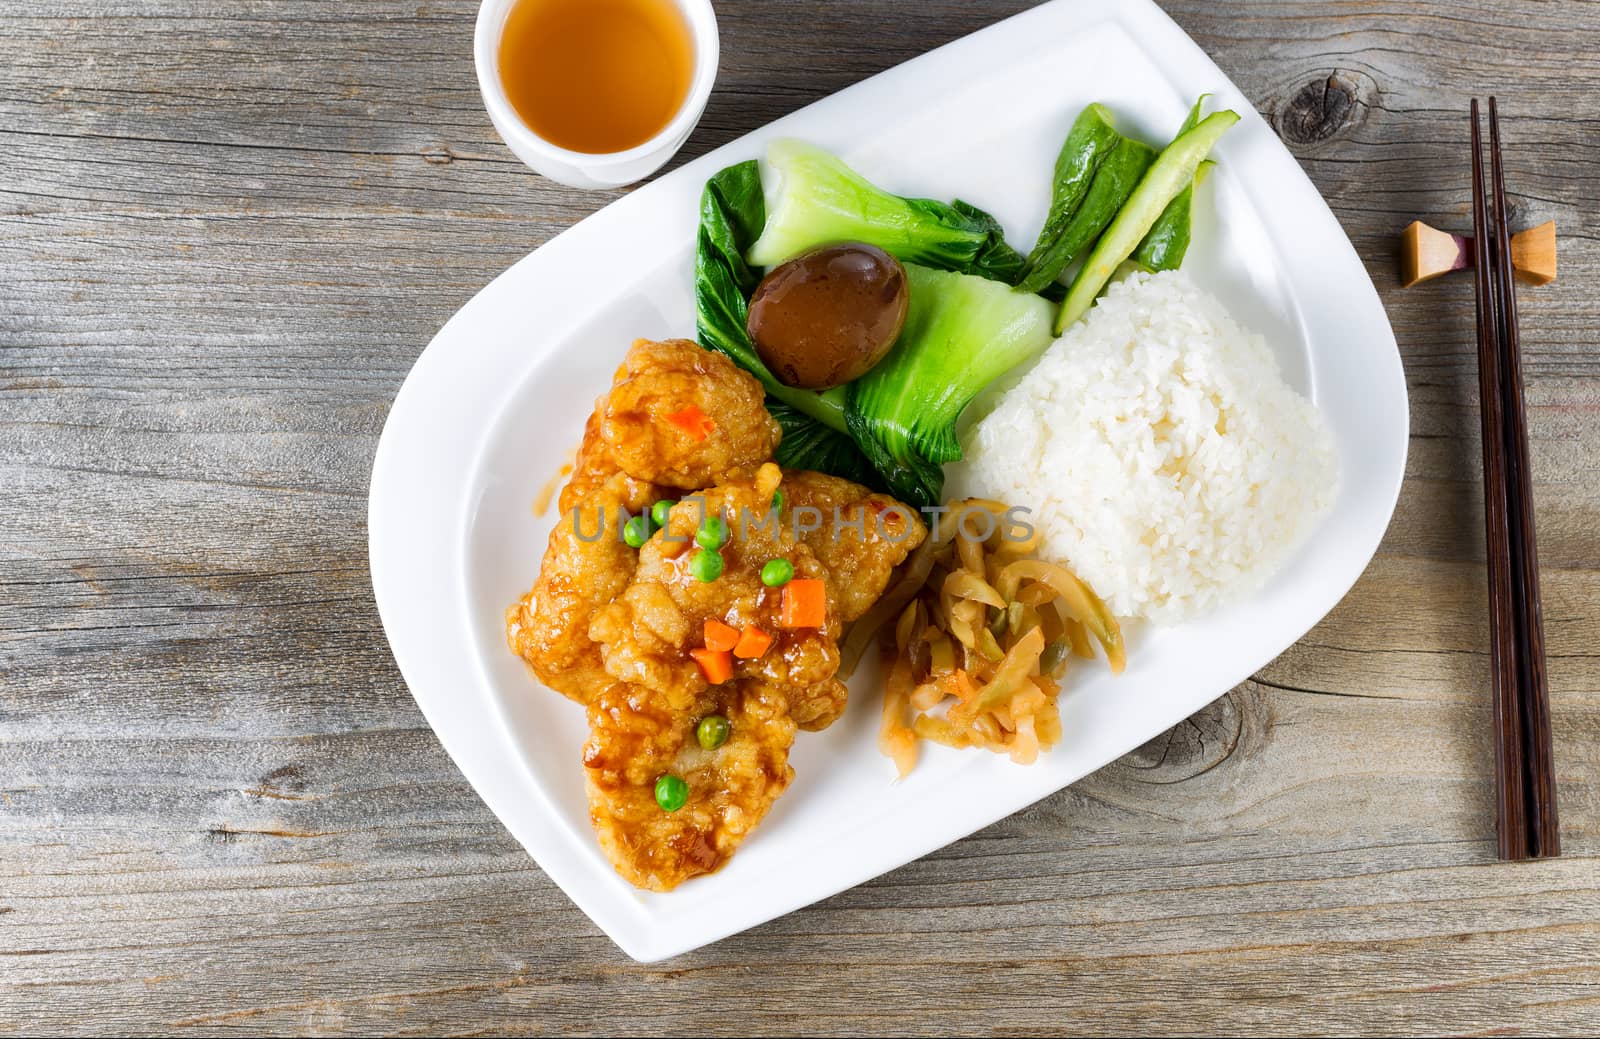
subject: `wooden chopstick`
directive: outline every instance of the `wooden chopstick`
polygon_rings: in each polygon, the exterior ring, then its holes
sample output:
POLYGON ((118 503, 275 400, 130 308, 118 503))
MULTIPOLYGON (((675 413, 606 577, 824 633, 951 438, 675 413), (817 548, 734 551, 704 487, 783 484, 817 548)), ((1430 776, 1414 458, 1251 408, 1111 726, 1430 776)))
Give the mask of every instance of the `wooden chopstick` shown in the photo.
POLYGON ((1511 860, 1559 855, 1555 788, 1528 454, 1515 297, 1495 102, 1491 97, 1492 236, 1489 193, 1485 189, 1478 101, 1471 102, 1474 234, 1481 247, 1475 274, 1486 535, 1491 631, 1490 649, 1495 729, 1497 849, 1500 858, 1511 860))
POLYGON ((1559 838, 1551 729, 1526 416, 1518 324, 1496 99, 1489 97, 1489 113, 1499 326, 1502 405, 1505 433, 1508 532, 1510 536, 1512 601, 1516 620, 1518 677, 1525 765, 1524 777, 1530 857, 1559 856, 1559 838))
MULTIPOLYGON (((1523 782, 1524 767, 1515 671, 1514 624, 1510 603, 1510 562, 1506 510, 1507 498, 1502 446, 1504 442, 1498 351, 1498 322, 1490 261, 1474 264, 1478 349, 1478 361, 1491 639, 1490 652, 1495 740, 1497 855, 1502 859, 1526 859, 1528 847, 1523 782)), ((1483 187, 1482 150, 1478 101, 1471 103, 1474 238, 1479 243, 1487 243, 1489 222, 1483 187)), ((1493 250, 1479 248, 1480 260, 1487 260, 1493 250)))

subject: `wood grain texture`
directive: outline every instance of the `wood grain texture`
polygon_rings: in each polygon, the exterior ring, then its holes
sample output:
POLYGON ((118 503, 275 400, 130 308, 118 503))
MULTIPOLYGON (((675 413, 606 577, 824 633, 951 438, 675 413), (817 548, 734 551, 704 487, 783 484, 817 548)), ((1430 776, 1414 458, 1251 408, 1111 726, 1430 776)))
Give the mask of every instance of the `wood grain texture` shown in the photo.
MULTIPOLYGON (((1600 1007, 1600 299, 1600 121, 1600 2, 1167 0, 1165 5, 1271 119, 1335 209, 1379 285, 1404 351, 1414 422, 1407 482, 1383 549, 1346 601, 1298 645, 1212 707, 1078 785, 939 853, 791 916, 655 968, 632 965, 560 894, 478 801, 429 733, 392 664, 371 599, 363 530, 368 469, 389 402, 420 349, 449 315, 504 267, 608 199, 536 179, 499 144, 480 106, 470 64, 472 2, 273 0, 0 0, 0 833, 0 1033, 181 1032, 1022 1033, 1593 1032, 1600 1007), (1452 231, 1469 226, 1465 106, 1472 92, 1502 97, 1516 227, 1554 218, 1562 232, 1561 280, 1520 297, 1566 857, 1514 868, 1493 863, 1484 577, 1470 279, 1399 290, 1395 235, 1415 216, 1452 231)), ((720 83, 685 160, 882 69, 1030 5, 1023 0, 726 0, 720 83)))

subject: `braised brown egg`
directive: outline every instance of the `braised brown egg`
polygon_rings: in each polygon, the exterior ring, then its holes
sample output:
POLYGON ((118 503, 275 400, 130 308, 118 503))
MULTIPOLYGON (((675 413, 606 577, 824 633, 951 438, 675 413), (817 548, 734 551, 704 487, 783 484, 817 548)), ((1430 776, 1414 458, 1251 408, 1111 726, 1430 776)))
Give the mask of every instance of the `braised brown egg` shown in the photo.
POLYGON ((902 331, 908 308, 908 284, 903 266, 885 251, 859 242, 822 247, 774 267, 760 283, 750 302, 747 329, 763 361, 784 384, 811 389, 827 389, 863 376, 889 352, 902 331))

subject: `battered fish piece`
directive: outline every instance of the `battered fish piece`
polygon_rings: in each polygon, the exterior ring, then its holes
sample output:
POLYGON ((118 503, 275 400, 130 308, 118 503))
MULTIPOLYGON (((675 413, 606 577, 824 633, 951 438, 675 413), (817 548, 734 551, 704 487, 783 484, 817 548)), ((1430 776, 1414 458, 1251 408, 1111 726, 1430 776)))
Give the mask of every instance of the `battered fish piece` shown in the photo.
POLYGON ((686 711, 673 709, 652 692, 620 683, 607 688, 588 710, 591 732, 582 754, 588 777, 591 819, 603 850, 622 876, 639 887, 667 892, 689 878, 712 872, 722 866, 763 817, 794 776, 787 756, 796 731, 786 700, 778 689, 757 683, 727 684, 700 694, 686 711), (731 733, 725 743, 711 752, 701 748, 693 735, 698 719, 713 713, 727 717, 731 733), (663 774, 677 775, 688 784, 688 801, 678 811, 666 812, 655 801, 654 785, 663 774))
POLYGON ((513 651, 527 660, 543 683, 580 703, 588 703, 609 681, 588 628, 596 613, 629 588, 638 555, 620 540, 621 514, 638 515, 669 491, 650 479, 651 473, 721 473, 733 465, 759 466, 775 448, 779 431, 764 409, 760 384, 725 359, 684 340, 657 343, 638 339, 616 373, 612 389, 597 400, 574 462, 574 471, 557 500, 562 518, 551 533, 535 587, 507 615, 507 640, 513 651), (699 441, 661 419, 665 431, 637 442, 626 441, 634 423, 654 411, 669 415, 692 405, 720 416, 724 425, 699 441))
POLYGON ((619 538, 617 529, 622 511, 637 515, 654 497, 654 488, 617 473, 565 512, 550 534, 537 581, 528 594, 507 612, 507 640, 513 651, 527 661, 544 684, 585 705, 611 682, 604 668, 600 648, 589 638, 589 626, 596 613, 624 592, 632 579, 638 555, 619 538))
POLYGON ((821 515, 821 528, 801 532, 802 539, 824 568, 830 593, 842 621, 847 624, 861 617, 885 593, 893 571, 927 537, 927 528, 915 511, 886 495, 878 494, 848 480, 809 471, 785 471, 782 487, 786 502, 793 508, 815 508, 821 515))
POLYGON ((558 499, 558 510, 564 516, 610 485, 610 494, 635 511, 648 505, 659 497, 659 489, 648 481, 635 478, 623 472, 610 448, 601 435, 600 411, 608 397, 602 396, 597 400, 596 409, 586 422, 584 435, 574 461, 574 470, 558 499))
POLYGON ((770 459, 781 438, 781 429, 764 408, 765 392, 758 381, 723 356, 684 339, 659 342, 635 341, 598 413, 600 436, 621 469, 635 478, 679 489, 697 489, 719 482, 732 471, 753 469, 770 459), (701 437, 685 430, 670 417, 681 414, 694 408, 714 425, 701 437))
POLYGON ((807 472, 784 473, 771 459, 782 432, 766 411, 761 385, 727 359, 684 340, 661 342, 636 341, 607 393, 598 400, 559 503, 563 517, 549 539, 536 585, 507 615, 507 639, 545 684, 586 706, 591 730, 583 751, 592 820, 602 847, 621 875, 640 887, 663 891, 722 866, 793 779, 787 756, 797 728, 824 729, 846 709, 847 689, 837 677, 840 635, 884 593, 894 569, 927 535, 915 512, 849 481, 807 472), (761 582, 761 570, 774 559, 789 562, 795 579, 820 579, 827 591, 822 625, 789 629, 780 624, 784 591, 761 582), (690 652, 704 648, 708 620, 772 637, 760 657, 732 657, 732 676, 713 686, 690 652), (662 499, 673 500, 665 525, 635 550, 621 537, 621 524, 662 499), (708 515, 727 524, 716 579, 700 580, 696 558, 709 551, 694 541, 708 515), (697 724, 712 713, 730 721, 727 742, 705 751, 694 736, 697 724), (667 774, 687 783, 688 800, 673 812, 656 803, 655 783, 667 774), (797 523, 801 509, 817 509, 820 526, 797 523))
POLYGON ((700 646, 706 619, 718 620, 741 630, 751 625, 774 636, 774 645, 758 660, 735 659, 734 680, 753 679, 794 691, 795 720, 807 729, 823 728, 844 709, 843 685, 832 678, 839 665, 838 639, 842 625, 832 608, 822 628, 786 629, 779 624, 782 591, 765 585, 760 578, 761 567, 774 558, 788 559, 798 577, 828 578, 823 567, 771 504, 782 472, 770 462, 749 479, 710 488, 673 506, 667 526, 641 548, 633 581, 617 599, 597 612, 588 634, 600 646, 606 669, 614 680, 648 688, 674 709, 683 709, 710 686, 687 650, 700 646), (692 541, 705 516, 721 515, 730 532, 721 552, 725 566, 716 581, 702 582, 690 572, 689 561, 699 550, 692 541))

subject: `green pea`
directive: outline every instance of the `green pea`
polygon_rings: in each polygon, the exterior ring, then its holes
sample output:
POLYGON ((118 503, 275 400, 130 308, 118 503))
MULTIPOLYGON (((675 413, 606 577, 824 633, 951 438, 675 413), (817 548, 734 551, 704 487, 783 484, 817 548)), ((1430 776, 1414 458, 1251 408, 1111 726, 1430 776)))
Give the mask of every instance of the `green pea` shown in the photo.
POLYGON ((761 581, 766 586, 776 588, 787 584, 794 576, 794 566, 787 559, 775 558, 766 562, 762 568, 760 574, 761 581))
POLYGON ((696 729, 696 737, 699 744, 705 750, 713 750, 725 743, 729 737, 731 725, 726 717, 719 715, 709 715, 700 721, 696 729))
POLYGON ((689 791, 688 784, 680 777, 670 774, 664 774, 656 782, 654 789, 655 800, 660 808, 669 813, 681 809, 686 803, 689 791))
POLYGON ((774 491, 771 501, 771 511, 775 513, 781 512, 784 500, 783 492, 779 489, 774 491))
POLYGON ((711 515, 704 518, 696 535, 696 541, 702 547, 708 550, 715 551, 721 548, 728 540, 728 529, 727 524, 719 515, 711 515))
POLYGON ((718 579, 722 574, 724 567, 723 559, 718 551, 701 549, 693 555, 688 564, 691 575, 701 582, 709 583, 718 579))
POLYGON ((659 500, 652 505, 649 512, 651 523, 658 528, 666 528, 669 514, 674 503, 669 500, 659 500))
POLYGON ((623 536, 625 543, 630 547, 637 549, 642 547, 649 539, 651 535, 650 522, 648 517, 644 515, 639 515, 628 520, 624 527, 623 536))

